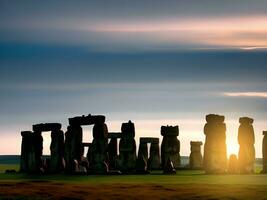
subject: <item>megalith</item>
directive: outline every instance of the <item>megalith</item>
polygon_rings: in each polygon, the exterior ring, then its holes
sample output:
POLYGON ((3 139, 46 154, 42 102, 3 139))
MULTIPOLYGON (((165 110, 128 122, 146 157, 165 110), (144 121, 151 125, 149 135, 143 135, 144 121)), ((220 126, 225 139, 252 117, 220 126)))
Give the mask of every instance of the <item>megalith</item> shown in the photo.
POLYGON ((82 156, 83 152, 82 138, 83 138, 81 125, 77 124, 73 124, 73 125, 68 126, 65 135, 65 144, 64 153, 65 165, 65 169, 66 173, 73 173, 77 167, 76 165, 80 163, 81 161, 82 156))
POLYGON ((262 157, 263 168, 261 173, 262 173, 266 174, 267 172, 267 131, 263 131, 263 135, 264 135, 262 143, 262 156, 263 158, 262 157))
POLYGON ((136 164, 136 146, 135 135, 135 131, 134 122, 133 124, 130 120, 128 123, 123 123, 121 127, 121 132, 122 134, 121 139, 119 143, 119 158, 118 162, 119 170, 123 173, 129 173, 135 170, 136 164))
POLYGON ((226 126, 224 122, 224 116, 217 115, 213 114, 210 114, 206 116, 206 120, 207 122, 204 127, 204 133, 206 137, 205 142, 204 148, 203 165, 206 173, 225 173, 227 165, 226 146, 226 126))
POLYGON ((253 125, 252 125, 254 120, 251 118, 246 117, 242 117, 239 119, 240 125, 238 131, 238 137, 239 149, 238 160, 240 173, 253 173, 254 171, 255 153, 255 149, 254 145, 255 141, 254 130, 253 125))
POLYGON ((108 129, 106 124, 104 123, 96 123, 93 128, 93 132, 92 151, 92 167, 93 173, 98 174, 107 174, 109 169, 108 166, 108 129))
POLYGON ((109 169, 113 170, 117 170, 118 166, 117 167, 118 157, 118 139, 122 138, 121 137, 121 133, 117 133, 113 132, 112 133, 108 133, 108 137, 110 140, 108 146, 108 157, 109 169))
MULTIPOLYGON (((20 172, 26 173, 29 172, 30 166, 32 163, 36 163, 35 158, 35 153, 33 147, 33 132, 31 131, 22 131, 21 133, 22 139, 21 148, 20 165, 20 172)), ((34 166, 37 164, 33 164, 34 166)))
POLYGON ((150 138, 152 139, 151 141, 150 150, 148 162, 148 169, 151 170, 157 170, 161 169, 160 151, 159 146, 159 138, 150 138))
POLYGON ((201 148, 202 142, 200 141, 191 141, 190 144, 191 148, 190 159, 190 168, 193 169, 201 169, 203 166, 202 156, 201 152, 201 148))
POLYGON ((51 142, 50 149, 51 155, 49 167, 49 171, 52 173, 57 173, 62 171, 64 167, 63 158, 64 160, 64 134, 62 130, 55 129, 51 131, 51 142))
POLYGON ((163 137, 162 143, 161 146, 161 152, 162 166, 164 169, 166 164, 169 159, 172 164, 173 164, 174 168, 178 168, 180 164, 180 142, 177 138, 177 137, 179 134, 179 130, 178 126, 162 126, 161 129, 161 134, 163 137))

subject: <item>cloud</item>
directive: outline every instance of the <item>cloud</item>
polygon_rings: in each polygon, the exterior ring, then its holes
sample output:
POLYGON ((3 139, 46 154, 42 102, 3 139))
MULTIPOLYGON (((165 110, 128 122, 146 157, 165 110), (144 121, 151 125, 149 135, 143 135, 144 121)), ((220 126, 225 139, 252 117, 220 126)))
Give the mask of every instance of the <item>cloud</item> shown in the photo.
POLYGON ((267 98, 267 92, 227 92, 223 93, 225 96, 234 97, 254 97, 263 98, 267 98))

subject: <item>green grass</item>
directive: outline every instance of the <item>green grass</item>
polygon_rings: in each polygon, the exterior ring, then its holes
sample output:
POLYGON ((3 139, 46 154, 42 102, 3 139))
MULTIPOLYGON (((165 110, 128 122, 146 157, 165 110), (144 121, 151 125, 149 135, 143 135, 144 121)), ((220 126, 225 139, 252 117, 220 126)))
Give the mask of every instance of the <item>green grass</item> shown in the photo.
MULTIPOLYGON (((259 174, 261 170, 259 166, 256 170, 257 174, 247 175, 206 175, 203 171, 191 170, 185 170, 177 171, 177 175, 163 175, 161 171, 157 171, 153 172, 149 175, 86 175, 66 175, 62 174, 56 175, 39 175, 15 174, 8 174, 0 173, 0 181, 49 181, 56 182, 73 183, 96 184, 108 184, 125 183, 156 184, 160 183, 161 184, 240 184, 267 185, 267 175, 259 174)), ((0 171, 4 171, 7 169, 13 169, 18 170, 20 166, 16 165, 6 165, 0 164, 0 171)))
POLYGON ((15 164, 0 164, 0 174, 2 171, 2 173, 6 171, 4 170, 13 169, 17 171, 19 170, 19 165, 15 164))
POLYGON ((258 174, 248 175, 206 175, 201 171, 181 171, 174 175, 153 174, 149 175, 116 175, 118 176, 92 175, 85 176, 79 175, 43 175, 39 176, 35 175, 17 174, 0 174, 0 181, 40 181, 72 183, 93 184, 109 184, 124 183, 129 184, 133 183, 138 184, 185 184, 236 184, 240 185, 244 184, 255 185, 267 185, 267 175, 258 174))

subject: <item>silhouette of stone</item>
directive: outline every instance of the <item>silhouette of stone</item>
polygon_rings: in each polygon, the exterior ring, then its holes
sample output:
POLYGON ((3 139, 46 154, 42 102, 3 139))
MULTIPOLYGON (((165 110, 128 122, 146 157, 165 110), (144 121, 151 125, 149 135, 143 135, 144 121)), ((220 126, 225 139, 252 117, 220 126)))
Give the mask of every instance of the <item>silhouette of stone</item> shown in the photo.
POLYGON ((254 130, 252 125, 254 120, 251 118, 246 117, 242 117, 239 119, 240 125, 238 131, 238 142, 240 147, 239 150, 238 160, 240 173, 253 173, 254 169, 255 155, 255 149, 254 145, 255 141, 254 130))
POLYGON ((151 170, 160 169, 161 165, 160 163, 159 148, 159 138, 145 137, 141 137, 140 140, 138 153, 138 157, 144 157, 144 158, 148 165, 148 169, 151 170), (148 148, 147 144, 150 143, 151 143, 149 151, 149 154, 148 152, 148 148), (148 159, 148 155, 150 155, 149 157, 148 159))
POLYGON ((118 139, 122 137, 122 135, 119 131, 118 133, 113 132, 109 132, 108 134, 108 138, 110 138, 110 141, 108 145, 108 157, 109 169, 112 170, 117 170, 118 168, 117 164, 118 162, 118 139))
POLYGON ((164 167, 164 169, 163 173, 166 174, 176 174, 176 171, 172 162, 170 158, 171 157, 169 157, 164 167))
POLYGON ((51 155, 49 167, 49 171, 53 173, 57 173, 62 171, 64 166, 63 167, 64 147, 64 135, 63 131, 59 130, 53 130, 51 133, 51 142, 50 149, 51 155))
POLYGON ((116 138, 117 139, 122 138, 122 133, 120 132, 110 132, 109 131, 108 136, 109 139, 116 138))
POLYGON ((173 164, 174 168, 178 168, 180 164, 180 142, 177 138, 177 137, 179 134, 179 130, 178 126, 162 126, 161 129, 161 134, 163 137, 162 143, 161 146, 161 156, 163 169, 167 163, 168 160, 170 159, 170 160, 173 164))
POLYGON ((22 138, 21 149, 20 166, 20 172, 24 172, 24 173, 29 171, 29 167, 30 163, 31 157, 32 159, 33 157, 34 161, 31 161, 35 163, 35 157, 36 156, 31 156, 32 153, 36 154, 35 153, 31 151, 33 151, 33 132, 29 131, 22 131, 21 134, 22 138))
POLYGON ((99 164, 103 162, 107 162, 105 157, 105 161, 103 161, 100 155, 104 147, 107 154, 107 135, 105 131, 107 128, 105 123, 105 116, 99 115, 93 115, 89 114, 88 116, 80 116, 69 118, 69 122, 70 126, 65 134, 65 152, 64 156, 65 160, 65 165, 66 165, 65 169, 67 173, 72 173, 78 170, 80 171, 84 171, 82 164, 83 163, 89 162, 89 168, 93 169, 94 173, 106 173, 100 169, 101 167, 106 168, 106 164, 99 164), (85 143, 82 142, 83 135, 81 125, 94 125, 93 132, 94 141, 89 145, 88 152, 86 157, 83 156, 84 148, 85 143))
POLYGON ((118 162, 119 157, 118 152, 118 138, 119 140, 122 136, 121 132, 110 132, 108 133, 108 137, 110 140, 108 146, 108 157, 109 169, 112 170, 117 170, 118 168, 117 164, 118 162))
POLYGON ((36 124, 32 126, 34 132, 43 132, 56 130, 60 130, 62 126, 60 123, 42 123, 40 124, 36 124))
POLYGON ((117 147, 118 141, 117 143, 117 138, 111 138, 109 143, 108 146, 108 158, 109 168, 112 170, 116 169, 117 162, 118 156, 118 152, 117 154, 118 149, 117 147))
POLYGON ((217 115, 213 114, 210 114, 206 116, 206 120, 207 122, 204 127, 204 133, 206 137, 204 148, 204 154, 203 163, 206 173, 224 173, 226 169, 227 162, 226 151, 226 126, 224 122, 224 116, 217 115))
POLYGON ((36 124, 32 126, 33 132, 29 131, 25 131, 21 132, 22 137, 21 154, 21 159, 20 170, 21 172, 36 173, 44 172, 49 166, 42 160, 43 150, 43 141, 42 132, 47 131, 52 131, 51 134, 52 139, 51 148, 51 156, 54 166, 54 167, 50 168, 54 171, 56 162, 56 160, 60 160, 61 163, 59 168, 62 169, 63 159, 63 153, 62 153, 64 146, 64 141, 63 132, 59 129, 61 129, 61 124, 57 123, 47 123, 43 124, 36 124), (57 139, 57 135, 62 136, 61 140, 57 139))
POLYGON ((190 168, 193 169, 201 169, 203 166, 202 159, 201 148, 202 142, 196 141, 191 141, 190 143, 191 147, 190 160, 190 168))
POLYGON ((30 170, 31 173, 38 173, 43 172, 43 163, 42 159, 43 151, 43 138, 41 132, 42 131, 34 131, 33 138, 33 145, 34 151, 33 149, 35 156, 35 162, 36 166, 32 166, 30 170))
POLYGON ((121 127, 122 138, 121 139, 119 143, 119 157, 118 164, 119 170, 123 173, 129 173, 135 170, 136 164, 136 148, 135 135, 135 131, 134 122, 133 124, 130 120, 128 123, 123 123, 121 127))
POLYGON ((262 173, 266 174, 267 172, 267 131, 263 131, 263 135, 264 135, 262 143, 262 156, 263 158, 262 157, 263 168, 261 172, 262 173))
POLYGON ((105 116, 101 115, 90 115, 90 114, 87 116, 78 116, 73 118, 69 118, 69 124, 72 125, 80 125, 78 126, 84 125, 88 125, 101 124, 105 123, 105 116))
POLYGON ((98 174, 104 174, 108 173, 108 167, 107 163, 108 159, 108 129, 106 124, 104 123, 96 123, 93 128, 93 133, 92 152, 92 165, 93 173, 98 174))
POLYGON ((159 149, 159 138, 152 138, 153 140, 151 142, 150 151, 150 155, 148 161, 148 169, 151 170, 157 170, 161 169, 161 163, 159 149))
POLYGON ((228 165, 228 173, 231 174, 237 174, 238 172, 238 160, 236 155, 235 154, 231 154, 229 158, 228 165))
POLYGON ((67 130, 65 134, 65 149, 64 153, 65 165, 65 169, 66 173, 71 173, 75 172, 75 164, 76 166, 75 159, 78 163, 79 164, 80 163, 83 153, 83 148, 82 141, 83 139, 82 130, 81 126, 76 124, 77 125, 74 125, 68 126, 67 130))
POLYGON ((93 161, 92 158, 93 160, 92 156, 93 152, 92 154, 92 143, 88 143, 88 153, 87 151, 86 157, 89 163, 89 169, 93 170, 92 169, 92 165, 91 165, 93 161))
POLYGON ((136 173, 139 174, 147 174, 149 173, 147 169, 147 163, 146 159, 142 156, 140 157, 138 157, 136 161, 136 173))
POLYGON ((144 158, 148 166, 148 169, 151 170, 160 169, 161 167, 159 151, 159 138, 145 137, 141 137, 140 139, 138 155, 138 158, 144 158), (148 143, 151 143, 149 154, 148 151, 148 143), (148 159, 148 155, 150 155, 149 157, 148 159))
POLYGON ((148 147, 147 142, 142 139, 146 139, 144 138, 140 138, 140 140, 138 152, 138 158, 142 158, 143 157, 147 163, 148 160, 148 147))

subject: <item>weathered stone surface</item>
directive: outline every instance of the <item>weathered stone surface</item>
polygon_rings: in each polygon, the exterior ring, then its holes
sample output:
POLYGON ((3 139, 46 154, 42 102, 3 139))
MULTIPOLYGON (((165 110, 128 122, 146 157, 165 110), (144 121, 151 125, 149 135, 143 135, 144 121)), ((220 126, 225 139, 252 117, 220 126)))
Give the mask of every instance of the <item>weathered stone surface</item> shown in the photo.
POLYGON ((69 124, 72 125, 80 125, 78 126, 85 125, 89 125, 98 124, 96 123, 101 124, 105 123, 105 116, 101 115, 90 115, 90 114, 87 116, 78 116, 73 118, 69 118, 69 124))
POLYGON ((164 169, 163 173, 166 174, 176 174, 176 171, 172 162, 170 158, 168 158, 168 159, 165 166, 164 165, 164 169))
POLYGON ((130 120, 128 123, 123 123, 121 128, 122 136, 122 137, 119 143, 119 155, 118 166, 120 171, 124 173, 129 173, 134 170, 135 170, 136 164, 136 146, 135 137, 135 131, 134 122, 133 124, 130 120))
POLYGON ((34 132, 40 132, 51 131, 55 130, 54 131, 60 130, 62 126, 60 123, 42 123, 40 124, 36 124, 32 126, 34 132))
POLYGON ((108 129, 106 124, 104 123, 96 123, 93 128, 93 133, 92 152, 92 168, 94 173, 97 174, 104 174, 108 173, 108 167, 107 163, 108 159, 108 129))
POLYGON ((263 131, 263 135, 264 135, 262 143, 262 156, 263 156, 262 160, 263 164, 263 168, 262 173, 266 173, 265 174, 267 173, 267 131, 263 131))
POLYGON ((51 133, 51 142, 50 149, 51 155, 49 167, 49 171, 53 173, 57 173, 62 171, 64 166, 63 167, 64 147, 64 135, 63 131, 59 130, 53 130, 51 133))
POLYGON ((190 160, 190 168, 193 169, 199 169, 203 167, 203 163, 202 159, 201 148, 202 142, 198 141, 191 141, 190 143, 191 147, 190 160))
POLYGON ((255 149, 254 145, 255 141, 254 130, 252 125, 253 121, 253 119, 247 117, 243 117, 239 119, 240 125, 238 131, 238 142, 240 147, 239 150, 238 160, 240 173, 253 173, 254 171, 255 153, 255 149))
POLYGON ((228 173, 231 174, 237 174, 238 172, 238 160, 236 155, 235 154, 231 154, 228 162, 228 173))
POLYGON ((206 116, 206 118, 207 123, 205 124, 204 131, 205 136, 206 134, 206 139, 204 147, 204 154, 203 163, 206 173, 224 173, 226 169, 227 162, 226 151, 226 126, 224 122, 224 116, 216 115, 214 114, 210 114, 206 116))
POLYGON ((160 151, 159 148, 159 139, 156 144, 156 140, 154 140, 152 144, 151 142, 150 151, 150 155, 148 161, 148 169, 151 170, 157 170, 161 169, 160 151))
POLYGON ((178 134, 179 136, 179 131, 178 126, 162 126, 161 129, 161 134, 163 137, 162 143, 161 146, 161 154, 162 166, 164 169, 167 162, 169 158, 172 163, 173 163, 174 168, 178 168, 180 164, 180 142, 177 138, 178 134))

